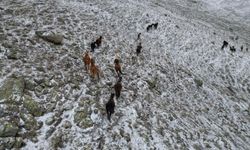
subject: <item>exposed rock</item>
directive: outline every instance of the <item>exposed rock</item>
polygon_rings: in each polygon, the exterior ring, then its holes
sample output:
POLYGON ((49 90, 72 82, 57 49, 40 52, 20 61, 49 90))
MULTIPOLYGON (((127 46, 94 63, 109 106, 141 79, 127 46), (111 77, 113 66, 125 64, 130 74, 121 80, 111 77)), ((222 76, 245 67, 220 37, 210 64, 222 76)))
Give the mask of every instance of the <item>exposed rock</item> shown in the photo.
POLYGON ((48 118, 47 119, 45 122, 46 125, 50 125, 53 124, 55 120, 53 116, 48 118))
POLYGON ((154 89, 155 88, 157 83, 157 79, 155 78, 156 79, 147 80, 146 82, 148 83, 149 87, 149 89, 154 89))
POLYGON ((75 112, 74 119, 74 123, 76 123, 76 125, 82 128, 88 128, 94 125, 93 124, 93 123, 88 113, 87 109, 83 109, 85 110, 75 112))
POLYGON ((56 104, 57 103, 50 103, 46 105, 46 111, 47 113, 52 112, 53 112, 54 108, 55 110, 56 104))
POLYGON ((34 82, 29 80, 25 80, 25 89, 32 91, 36 90, 35 89, 35 83, 34 82))
POLYGON ((64 142, 62 136, 63 135, 58 135, 54 137, 51 139, 51 147, 53 147, 53 149, 63 148, 63 144, 64 142))
POLYGON ((71 103, 67 105, 64 105, 63 110, 65 111, 72 110, 74 106, 73 107, 73 103, 71 103))
POLYGON ((10 59, 15 59, 13 60, 18 59, 17 52, 17 51, 12 49, 12 50, 7 53, 7 58, 10 59))
POLYGON ((37 78, 33 80, 39 85, 45 82, 45 79, 43 78, 37 78))
POLYGON ((28 130, 36 129, 38 125, 36 119, 30 114, 21 114, 20 116, 21 118, 24 122, 24 127, 27 131, 28 130))
POLYGON ((4 99, 8 101, 12 101, 12 105, 14 103, 19 103, 20 99, 23 95, 24 88, 25 86, 25 82, 23 78, 21 77, 14 77, 7 79, 4 83, 0 88, 0 100, 4 99))
POLYGON ((15 137, 19 130, 18 126, 14 124, 8 123, 7 123, 3 125, 0 125, 0 137, 15 137))
POLYGON ((20 148, 24 146, 25 146, 25 144, 22 138, 18 137, 15 139, 15 142, 13 146, 13 148, 20 148))
POLYGON ((37 143, 38 142, 38 138, 37 137, 33 137, 32 139, 31 137, 31 141, 34 143, 37 143))
POLYGON ((26 95, 24 98, 23 104, 25 108, 29 111, 29 113, 36 117, 41 116, 44 114, 45 110, 39 103, 34 100, 29 96, 26 95))
POLYGON ((65 121, 64 125, 62 126, 67 129, 72 127, 72 125, 70 121, 65 121))
POLYGON ((63 42, 63 35, 62 35, 59 33, 50 33, 46 35, 43 33, 39 31, 36 31, 36 35, 44 40, 52 43, 57 45, 61 45, 63 42))
POLYGON ((0 150, 12 149, 15 143, 15 137, 6 137, 4 138, 0 138, 0 150))
POLYGON ((195 78, 194 81, 198 87, 202 87, 203 83, 203 81, 199 79, 195 78))

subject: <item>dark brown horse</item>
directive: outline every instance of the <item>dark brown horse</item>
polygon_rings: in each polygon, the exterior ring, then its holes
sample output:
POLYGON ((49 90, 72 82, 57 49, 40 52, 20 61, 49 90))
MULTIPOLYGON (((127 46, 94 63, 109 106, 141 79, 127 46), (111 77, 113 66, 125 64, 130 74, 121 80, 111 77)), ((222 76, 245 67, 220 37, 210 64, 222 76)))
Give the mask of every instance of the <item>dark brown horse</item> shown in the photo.
POLYGON ((122 82, 121 84, 122 78, 123 77, 119 77, 118 81, 117 82, 114 86, 115 94, 116 94, 116 98, 117 100, 120 96, 122 88, 122 82))
POLYGON ((115 104, 114 99, 114 95, 116 94, 112 93, 109 100, 106 104, 106 108, 107 116, 108 120, 111 121, 110 118, 111 120, 111 116, 114 112, 115 104))
POLYGON ((117 57, 114 61, 115 66, 115 70, 118 76, 120 76, 122 74, 121 69, 121 67, 120 62, 118 58, 117 57))
POLYGON ((101 46, 102 40, 102 36, 100 36, 95 42, 96 46, 99 47, 101 46))
POLYGON ((141 49, 142 49, 141 43, 139 43, 136 49, 136 52, 137 56, 141 53, 141 49))

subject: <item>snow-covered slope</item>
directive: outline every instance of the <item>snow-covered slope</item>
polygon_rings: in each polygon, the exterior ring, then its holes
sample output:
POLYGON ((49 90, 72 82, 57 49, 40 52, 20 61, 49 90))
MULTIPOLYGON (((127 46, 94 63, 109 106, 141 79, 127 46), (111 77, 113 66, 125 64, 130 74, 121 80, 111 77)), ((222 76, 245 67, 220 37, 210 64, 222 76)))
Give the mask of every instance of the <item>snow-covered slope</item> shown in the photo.
MULTIPOLYGON (((222 30, 221 26, 216 23, 210 23, 196 17, 190 18, 185 15, 180 15, 177 9, 168 9, 169 7, 177 8, 175 4, 171 5, 170 1, 137 0, 93 0, 89 1, 79 0, 50 0, 46 1, 30 0, 0 1, 1 32, 0 59, 1 73, 0 86, 4 85, 5 81, 13 75, 23 77, 25 81, 24 95, 28 95, 46 109, 43 115, 32 117, 42 126, 30 132, 28 128, 18 130, 17 136, 21 137, 26 144, 22 149, 117 149, 157 149, 161 150, 170 149, 250 149, 250 108, 249 104, 250 90, 249 72, 250 62, 250 52, 245 50, 248 46, 246 37, 232 32, 222 30), (112 86, 117 81, 113 66, 113 61, 118 50, 122 62, 123 76, 123 89, 120 97, 116 102, 115 114, 112 116, 111 123, 106 119, 105 104, 113 90, 112 86), (103 73, 100 81, 93 80, 85 70, 82 60, 82 53, 90 49, 89 44, 101 34, 104 38, 102 46, 92 54, 103 73), (63 45, 56 45, 47 42, 36 36, 36 31, 52 31, 62 34, 64 38, 63 45), (138 42, 136 40, 138 32, 142 33, 142 54, 136 58, 135 51, 138 42), (236 52, 231 52, 228 48, 221 50, 222 42, 225 40, 236 47, 236 52), (148 24, 159 22, 158 29, 145 32, 148 24), (16 48, 16 59, 11 59, 8 54, 16 48), (27 87, 28 83, 33 85, 32 89, 27 87), (243 44, 244 50, 240 50, 243 44)), ((17 107, 18 111, 19 124, 25 122, 21 114, 31 112, 23 102, 17 107)), ((1 99, 0 106, 9 111, 9 104, 1 99)), ((8 139, 0 136, 0 150, 8 139)), ((14 114, 10 114, 1 118, 0 122, 7 121, 14 114)), ((180 6, 180 12, 186 12, 180 6)))

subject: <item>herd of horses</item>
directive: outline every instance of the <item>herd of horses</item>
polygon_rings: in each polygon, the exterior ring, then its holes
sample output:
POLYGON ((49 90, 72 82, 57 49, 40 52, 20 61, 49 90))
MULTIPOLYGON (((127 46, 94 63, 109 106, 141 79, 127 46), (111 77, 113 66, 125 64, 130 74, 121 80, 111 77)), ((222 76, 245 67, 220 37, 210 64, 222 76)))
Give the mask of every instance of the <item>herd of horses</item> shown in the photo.
MULTIPOLYGON (((236 52, 236 48, 235 47, 230 45, 227 41, 223 41, 223 43, 221 49, 223 50, 225 48, 229 46, 230 51, 235 52, 236 52)), ((243 46, 243 44, 240 48, 242 52, 244 48, 243 46)), ((248 51, 248 48, 246 48, 246 51, 248 51)))
MULTIPOLYGON (((122 88, 122 71, 120 61, 117 55, 114 60, 114 69, 117 74, 118 78, 118 79, 115 85, 113 86, 115 93, 111 93, 110 99, 109 100, 106 104, 106 107, 107 117, 110 122, 111 116, 114 112, 115 104, 114 97, 115 95, 117 100, 120 96, 122 88)), ((88 72, 93 79, 100 79, 100 74, 101 72, 99 68, 95 63, 95 61, 93 57, 91 57, 91 55, 89 51, 86 51, 82 56, 86 71, 88 72)), ((93 42, 90 44, 91 52, 94 52, 96 48, 98 48, 101 46, 103 37, 101 36, 94 42, 93 42)), ((140 50, 142 48, 141 46, 140 50)), ((136 54, 139 55, 139 53, 136 54)))
MULTIPOLYGON (((116 54, 114 61, 114 69, 117 75, 117 81, 113 87, 115 92, 114 93, 112 92, 109 100, 106 104, 106 107, 107 117, 109 121, 111 120, 111 116, 114 112, 115 104, 114 98, 115 96, 117 100, 120 96, 122 88, 122 70, 121 66, 120 61, 117 55, 116 54)), ((99 68, 95 63, 95 61, 93 57, 91 55, 89 51, 86 51, 82 56, 86 71, 88 72, 93 79, 100 79, 101 70, 99 68)), ((92 53, 94 53, 96 48, 98 48, 101 46, 103 37, 101 36, 94 41, 95 42, 90 43, 90 48, 92 53)), ((140 41, 137 46, 136 49, 136 55, 138 56, 141 52, 142 48, 141 39, 141 34, 140 32, 137 36, 137 41, 140 41)), ((158 23, 154 23, 156 24, 152 24, 147 27, 147 31, 151 30, 152 26, 153 27, 156 29, 157 29, 158 23)))
MULTIPOLYGON (((106 103, 106 107, 107 117, 110 122, 111 120, 111 116, 115 111, 114 112, 115 107, 115 103, 114 99, 115 95, 117 100, 120 96, 122 88, 122 71, 120 61, 117 55, 116 54, 114 61, 114 69, 117 75, 117 81, 115 85, 113 86, 115 93, 112 92, 108 102, 106 103)), ((100 77, 100 74, 101 72, 97 65, 95 64, 95 60, 93 59, 88 51, 86 51, 83 55, 83 60, 87 73, 90 73, 90 76, 95 79, 97 78, 99 81, 100 77)), ((100 37, 90 44, 91 51, 92 53, 96 50, 95 49, 100 47, 101 46, 103 37, 101 35, 100 37)), ((138 46, 137 44, 136 50, 135 52, 137 56, 141 53, 142 48, 141 39, 141 34, 140 32, 137 36, 137 41, 139 41, 138 46)), ((236 50, 234 46, 230 46, 228 42, 227 41, 223 41, 223 45, 222 45, 221 49, 223 49, 229 45, 231 51, 233 52, 237 51, 236 50)), ((158 25, 158 23, 154 23, 147 26, 146 31, 148 32, 153 29, 157 29, 158 25)), ((243 50, 243 46, 241 46, 241 50, 243 50)), ((246 48, 246 51, 248 51, 248 48, 246 48)))

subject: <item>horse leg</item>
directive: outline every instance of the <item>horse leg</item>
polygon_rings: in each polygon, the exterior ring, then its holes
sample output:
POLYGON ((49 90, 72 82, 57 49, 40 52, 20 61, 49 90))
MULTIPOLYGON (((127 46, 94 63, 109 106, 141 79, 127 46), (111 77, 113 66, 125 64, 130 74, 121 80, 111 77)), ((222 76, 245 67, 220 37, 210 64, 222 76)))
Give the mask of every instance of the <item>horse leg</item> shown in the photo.
POLYGON ((111 120, 111 114, 109 110, 107 113, 107 117, 110 122, 111 120))

